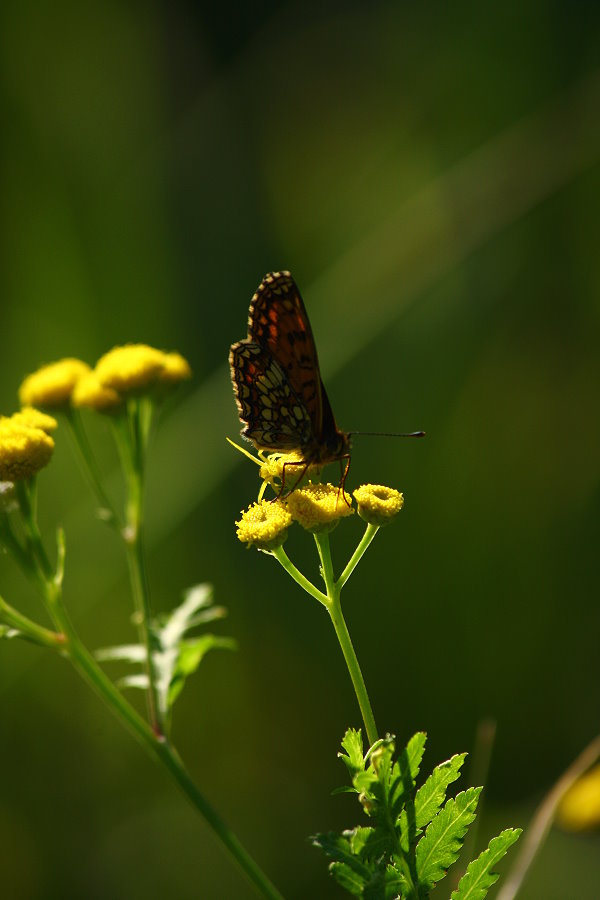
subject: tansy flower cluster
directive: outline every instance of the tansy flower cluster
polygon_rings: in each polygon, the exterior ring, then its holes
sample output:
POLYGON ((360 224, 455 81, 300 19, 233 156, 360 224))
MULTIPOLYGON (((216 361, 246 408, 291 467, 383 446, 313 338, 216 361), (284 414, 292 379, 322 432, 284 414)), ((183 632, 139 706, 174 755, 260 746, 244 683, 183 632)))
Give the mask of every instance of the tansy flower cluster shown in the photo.
POLYGON ((70 406, 91 408, 99 412, 118 412, 129 397, 149 394, 159 399, 173 386, 191 376, 191 370, 186 360, 179 353, 167 353, 144 344, 131 344, 114 348, 99 359, 94 369, 81 360, 69 358, 44 366, 25 378, 18 392, 22 405, 67 411, 70 406))
MULTIPOLYGON (((249 547, 254 546, 262 550, 273 550, 282 545, 286 539, 290 525, 294 521, 313 534, 327 533, 333 530, 341 519, 352 515, 355 511, 343 489, 332 484, 312 483, 299 487, 295 485, 292 490, 270 501, 261 498, 268 483, 276 490, 284 481, 284 467, 291 464, 292 472, 301 460, 299 453, 263 455, 256 459, 239 447, 260 466, 259 474, 263 481, 258 501, 241 513, 241 518, 236 522, 238 539, 249 547)), ((368 524, 379 527, 388 523, 399 513, 403 505, 403 495, 395 489, 380 485, 364 485, 353 492, 359 514, 368 524)))
POLYGON ((47 433, 57 427, 57 423, 53 418, 31 408, 26 408, 10 417, 0 417, 0 482, 12 483, 31 478, 50 461, 54 448, 54 439, 47 433))

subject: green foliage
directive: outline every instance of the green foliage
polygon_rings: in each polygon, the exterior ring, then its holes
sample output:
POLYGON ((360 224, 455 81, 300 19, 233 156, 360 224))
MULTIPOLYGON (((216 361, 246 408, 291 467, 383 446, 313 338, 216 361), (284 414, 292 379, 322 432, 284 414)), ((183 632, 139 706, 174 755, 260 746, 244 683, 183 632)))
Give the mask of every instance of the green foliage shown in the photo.
MULTIPOLYGON (((184 636, 196 627, 224 617, 226 613, 224 608, 213 605, 213 591, 211 585, 201 584, 190 588, 185 592, 182 603, 168 614, 158 618, 152 626, 153 662, 156 676, 157 692, 161 713, 167 718, 188 677, 194 673, 209 650, 217 648, 234 649, 236 645, 234 639, 218 636, 211 633, 189 638, 184 636)), ((100 661, 119 660, 143 666, 146 658, 146 649, 141 643, 104 648, 96 652, 96 656, 100 661)), ((148 689, 148 674, 143 672, 126 676, 119 681, 122 686, 148 689)))
MULTIPOLYGON (((373 745, 364 756, 361 732, 349 728, 342 742, 343 752, 339 754, 348 770, 353 785, 345 790, 354 791, 372 824, 337 833, 318 834, 311 839, 331 859, 330 872, 349 894, 371 900, 419 900, 426 897, 457 860, 468 828, 474 818, 481 788, 471 788, 446 801, 447 787, 458 778, 466 754, 460 754, 437 766, 419 789, 415 790, 427 735, 418 732, 394 761, 395 741, 389 736, 373 745)), ((507 829, 491 841, 487 850, 471 863, 452 896, 454 900, 481 900, 498 877, 492 869, 521 834, 520 829, 507 829)))

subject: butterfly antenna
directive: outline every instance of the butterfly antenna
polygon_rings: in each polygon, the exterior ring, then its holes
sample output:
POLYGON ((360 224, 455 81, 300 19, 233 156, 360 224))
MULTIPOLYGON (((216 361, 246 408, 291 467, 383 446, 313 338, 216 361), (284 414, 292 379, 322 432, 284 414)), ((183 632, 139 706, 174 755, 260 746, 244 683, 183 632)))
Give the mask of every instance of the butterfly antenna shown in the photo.
POLYGON ((426 432, 422 431, 418 431, 410 433, 395 433, 352 431, 347 433, 350 436, 358 435, 365 436, 378 436, 401 437, 414 437, 418 438, 426 436, 426 432))

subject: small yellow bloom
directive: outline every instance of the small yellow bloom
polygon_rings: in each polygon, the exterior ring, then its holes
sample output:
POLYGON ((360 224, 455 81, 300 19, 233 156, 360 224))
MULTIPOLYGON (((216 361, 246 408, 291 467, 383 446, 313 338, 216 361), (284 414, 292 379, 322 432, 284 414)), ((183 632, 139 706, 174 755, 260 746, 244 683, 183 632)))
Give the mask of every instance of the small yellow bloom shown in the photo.
POLYGON ((39 428, 33 428, 4 417, 0 422, 0 481, 7 482, 13 482, 31 477, 48 463, 52 455, 54 447, 54 442, 52 438, 39 428))
POLYGON ((191 370, 183 357, 175 353, 167 354, 155 348, 142 344, 130 344, 123 346, 115 347, 101 358, 96 365, 95 372, 101 385, 125 395, 146 393, 158 384, 174 384, 191 375, 191 370))
POLYGON ((242 518, 236 522, 238 539, 249 546, 254 546, 261 550, 271 551, 282 545, 287 537, 287 531, 292 522, 292 518, 283 502, 261 500, 242 513, 242 518))
POLYGON ((79 408, 83 407, 106 413, 118 412, 124 403, 123 398, 112 388, 103 386, 100 382, 95 371, 91 371, 81 378, 74 389, 71 400, 73 406, 79 408))
POLYGON ((25 378, 19 389, 19 398, 22 406, 27 406, 57 408, 67 406, 74 388, 79 379, 86 373, 90 371, 90 367, 84 362, 75 358, 66 358, 56 362, 42 367, 25 378))
POLYGON ((580 831, 595 830, 600 828, 600 765, 597 765, 575 782, 562 798, 557 811, 557 823, 568 831, 580 831))
POLYGON ((287 502, 292 518, 306 529, 314 533, 331 531, 336 526, 340 519, 353 514, 355 510, 345 501, 342 489, 331 484, 311 484, 306 487, 294 490, 287 498, 287 502))
POLYGON ((353 493, 358 505, 358 513, 367 523, 379 526, 387 524, 399 513, 403 506, 404 500, 403 494, 390 487, 379 485, 366 484, 359 487, 353 493))
POLYGON ((47 433, 53 432, 58 426, 57 420, 51 416, 29 406, 22 408, 20 412, 14 413, 11 418, 12 421, 35 428, 38 428, 47 433))
POLYGON ((192 375, 192 371, 190 365, 181 354, 174 352, 164 354, 163 361, 163 368, 159 377, 160 381, 167 384, 176 384, 181 381, 189 379, 192 375))

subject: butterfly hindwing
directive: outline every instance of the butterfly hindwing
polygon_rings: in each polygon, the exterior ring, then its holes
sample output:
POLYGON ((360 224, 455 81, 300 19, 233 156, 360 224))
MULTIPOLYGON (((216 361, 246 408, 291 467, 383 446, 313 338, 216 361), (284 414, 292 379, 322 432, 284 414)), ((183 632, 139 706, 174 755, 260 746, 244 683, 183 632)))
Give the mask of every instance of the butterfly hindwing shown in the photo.
POLYGON ((284 451, 299 448, 311 442, 312 425, 309 415, 292 388, 286 373, 276 359, 267 350, 248 338, 233 345, 230 352, 231 373, 240 419, 247 425, 241 433, 261 449, 284 451))

